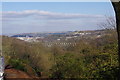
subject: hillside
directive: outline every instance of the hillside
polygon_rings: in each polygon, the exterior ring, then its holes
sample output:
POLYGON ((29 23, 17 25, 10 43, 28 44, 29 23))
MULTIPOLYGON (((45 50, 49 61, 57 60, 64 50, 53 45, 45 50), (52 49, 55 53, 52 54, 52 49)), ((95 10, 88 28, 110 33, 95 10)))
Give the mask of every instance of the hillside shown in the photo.
POLYGON ((2 48, 3 46, 3 50, 2 52, 5 59, 5 63, 6 67, 8 65, 12 66, 15 70, 19 70, 22 71, 31 76, 39 77, 56 78, 100 78, 114 78, 117 76, 118 70, 118 64, 117 45, 117 37, 116 32, 112 31, 108 31, 109 34, 105 34, 98 38, 96 38, 93 36, 89 35, 89 37, 79 37, 82 38, 78 40, 74 46, 70 45, 62 47, 58 45, 53 45, 50 47, 45 46, 43 43, 39 42, 29 42, 22 40, 18 39, 15 37, 11 37, 3 36, 3 40, 2 38, 3 43, 2 48), (113 74, 114 72, 114 76, 113 74))

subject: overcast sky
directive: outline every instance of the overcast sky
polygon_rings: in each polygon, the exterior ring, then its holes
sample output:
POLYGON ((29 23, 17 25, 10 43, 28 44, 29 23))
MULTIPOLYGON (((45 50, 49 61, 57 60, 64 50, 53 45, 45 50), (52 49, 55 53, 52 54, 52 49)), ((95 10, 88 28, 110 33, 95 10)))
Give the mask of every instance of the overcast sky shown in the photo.
POLYGON ((2 32, 3 34, 16 33, 24 33, 39 32, 43 32, 62 31, 67 31, 84 30, 94 30, 99 29, 99 28, 98 24, 105 21, 105 15, 110 16, 114 16, 114 12, 110 2, 106 2, 3 2, 2 7, 2 24, 3 22, 2 28, 2 32))

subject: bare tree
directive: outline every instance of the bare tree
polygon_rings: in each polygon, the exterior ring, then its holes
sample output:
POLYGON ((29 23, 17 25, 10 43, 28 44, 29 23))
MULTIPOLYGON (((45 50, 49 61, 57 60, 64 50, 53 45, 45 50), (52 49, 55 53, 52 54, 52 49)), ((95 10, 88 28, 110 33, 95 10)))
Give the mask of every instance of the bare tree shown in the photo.
POLYGON ((112 16, 105 16, 106 20, 105 18, 105 21, 97 25, 101 28, 104 29, 116 29, 116 21, 114 17, 112 16))

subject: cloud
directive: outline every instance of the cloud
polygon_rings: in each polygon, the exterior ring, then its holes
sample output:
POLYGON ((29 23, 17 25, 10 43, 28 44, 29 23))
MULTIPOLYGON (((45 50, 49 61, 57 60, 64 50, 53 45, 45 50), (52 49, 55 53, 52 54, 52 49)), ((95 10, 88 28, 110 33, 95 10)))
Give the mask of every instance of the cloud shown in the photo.
POLYGON ((104 16, 100 15, 93 15, 81 14, 77 14, 73 13, 75 14, 69 13, 58 13, 46 11, 34 10, 27 10, 23 11, 7 11, 2 13, 2 16, 3 20, 12 20, 18 18, 18 19, 23 18, 31 17, 35 19, 56 19, 54 20, 61 19, 73 19, 88 18, 101 18, 104 16))
POLYGON ((52 31, 64 31, 81 30, 85 30, 96 29, 97 27, 96 23, 103 22, 105 18, 103 15, 90 15, 86 14, 72 13, 59 13, 47 11, 33 10, 26 10, 24 11, 7 11, 0 13, 0 16, 2 16, 2 25, 3 23, 2 27, 3 33, 20 33, 35 32, 52 31))

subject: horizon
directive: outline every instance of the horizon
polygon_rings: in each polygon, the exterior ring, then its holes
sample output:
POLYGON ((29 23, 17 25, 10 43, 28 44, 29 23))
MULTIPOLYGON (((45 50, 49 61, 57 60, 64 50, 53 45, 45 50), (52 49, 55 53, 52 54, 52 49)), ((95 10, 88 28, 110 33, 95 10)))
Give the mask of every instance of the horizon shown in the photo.
POLYGON ((46 32, 48 31, 38 32, 31 32, 25 33, 27 32, 23 33, 13 33, 3 34, 3 32, 0 36, 11 36, 15 35, 28 34, 34 34, 39 33, 37 34, 42 33, 40 34, 45 33, 64 33, 69 32, 82 31, 93 31, 106 30, 104 29, 98 29, 94 30, 80 30, 68 31, 50 31, 46 32))

